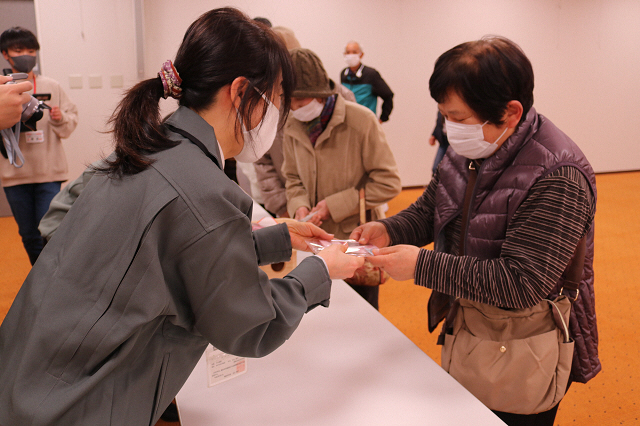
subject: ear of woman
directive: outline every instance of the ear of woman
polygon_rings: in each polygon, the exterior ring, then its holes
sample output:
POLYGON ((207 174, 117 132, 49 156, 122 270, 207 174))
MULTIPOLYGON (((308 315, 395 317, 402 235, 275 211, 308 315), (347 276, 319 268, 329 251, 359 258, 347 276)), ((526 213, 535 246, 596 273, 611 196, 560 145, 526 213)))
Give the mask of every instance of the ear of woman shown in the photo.
POLYGON ((229 87, 231 99, 235 107, 239 110, 241 101, 245 93, 246 89, 248 85, 247 79, 244 77, 237 77, 232 82, 229 87))
POLYGON ((488 140, 493 140, 499 147, 515 132, 523 113, 523 108, 522 103, 516 100, 512 100, 507 103, 506 110, 503 117, 504 124, 500 126, 495 126, 495 130, 487 129, 487 133, 490 132, 488 140))
POLYGON ((515 128, 519 123, 523 113, 523 107, 521 103, 516 100, 512 100, 507 103, 506 114, 505 112, 507 124, 508 128, 515 128))
POLYGON ((241 152, 244 145, 244 140, 242 136, 241 127, 235 125, 242 98, 246 89, 247 81, 245 77, 238 77, 229 84, 222 87, 215 96, 213 103, 208 108, 197 112, 204 120, 214 128, 215 134, 223 153, 225 159, 232 158, 241 152))

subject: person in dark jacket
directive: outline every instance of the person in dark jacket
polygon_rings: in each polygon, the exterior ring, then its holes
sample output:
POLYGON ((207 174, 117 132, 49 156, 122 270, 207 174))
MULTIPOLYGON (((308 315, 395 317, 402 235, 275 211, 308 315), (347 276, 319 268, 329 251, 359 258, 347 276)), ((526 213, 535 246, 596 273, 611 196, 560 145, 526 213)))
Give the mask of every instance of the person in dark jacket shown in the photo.
POLYGON ((128 91, 111 118, 116 148, 85 186, 36 261, 0 328, 0 425, 154 425, 184 383, 209 343, 228 354, 252 357, 266 356, 290 338, 306 312, 319 305, 328 306, 332 278, 349 277, 364 262, 336 248, 306 259, 285 278, 270 280, 258 265, 289 260, 292 248, 304 249, 306 237, 331 237, 311 224, 285 223, 251 232, 252 199, 223 173, 224 159, 235 157, 240 161, 254 161, 269 148, 278 127, 280 102, 288 111, 294 86, 293 71, 288 51, 270 30, 230 7, 206 12, 188 28, 174 62, 166 61, 157 77, 140 82, 128 91), (179 107, 167 120, 160 120, 159 100, 164 96, 178 99, 179 107))
POLYGON ((444 156, 449 145, 444 124, 444 118, 440 112, 438 112, 437 117, 436 124, 432 133, 429 139, 429 143, 431 146, 435 146, 437 142, 439 144, 437 152, 433 162, 432 171, 432 175, 435 175, 437 168, 444 156))
MULTIPOLYGON (((593 241, 596 198, 595 175, 587 159, 572 140, 533 108, 533 71, 529 60, 515 43, 502 37, 492 37, 458 45, 439 57, 429 82, 431 94, 444 118, 450 147, 423 195, 410 207, 392 217, 356 228, 350 238, 383 247, 369 262, 384 269, 394 278, 400 280, 414 279, 416 284, 433 289, 432 298, 437 301, 439 295, 457 297, 508 309, 521 309, 536 305, 544 298, 553 299, 563 285, 562 275, 582 237, 586 236, 587 250, 579 293, 571 311, 570 332, 575 345, 570 381, 586 383, 602 369, 598 356, 598 336, 595 312, 593 265, 593 241), (463 212, 465 193, 468 186, 471 191, 468 210, 463 212), (433 251, 420 248, 431 242, 436 243, 433 251), (476 176, 475 184, 467 185, 472 175, 476 176)), ((548 411, 531 415, 496 412, 508 425, 553 425, 558 405, 548 411)))
POLYGON ((378 97, 382 99, 381 113, 379 117, 379 123, 387 122, 393 107, 393 93, 378 71, 373 68, 364 65, 361 61, 364 54, 360 45, 356 41, 351 41, 346 45, 344 53, 344 59, 348 66, 341 73, 341 84, 354 93, 357 103, 370 109, 373 113, 377 115, 377 109, 378 97))

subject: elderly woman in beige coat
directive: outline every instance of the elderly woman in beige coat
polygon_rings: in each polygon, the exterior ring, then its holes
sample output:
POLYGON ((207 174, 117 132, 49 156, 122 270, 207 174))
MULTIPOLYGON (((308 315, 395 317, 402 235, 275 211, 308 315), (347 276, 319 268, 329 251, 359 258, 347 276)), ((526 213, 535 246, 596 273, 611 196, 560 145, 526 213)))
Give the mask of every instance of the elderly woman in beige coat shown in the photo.
MULTIPOLYGON (((311 214, 309 221, 340 238, 346 238, 359 224, 359 190, 364 187, 366 209, 371 211, 371 220, 383 218, 384 214, 380 207, 398 194, 402 188, 395 160, 378 120, 370 110, 355 103, 346 101, 340 94, 335 94, 335 83, 329 79, 320 59, 309 49, 291 49, 291 53, 297 81, 291 104, 291 114, 285 126, 283 143, 284 159, 282 170, 286 178, 287 209, 291 217, 302 219, 311 214)), ((377 308, 377 287, 353 287, 377 308)))

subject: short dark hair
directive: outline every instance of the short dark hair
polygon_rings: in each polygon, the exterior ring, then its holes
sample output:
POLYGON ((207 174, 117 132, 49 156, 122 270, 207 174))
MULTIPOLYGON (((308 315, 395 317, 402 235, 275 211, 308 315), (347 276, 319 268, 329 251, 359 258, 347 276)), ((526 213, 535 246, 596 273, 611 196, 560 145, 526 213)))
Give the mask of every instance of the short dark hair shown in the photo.
MULTIPOLYGON (((232 83, 237 77, 246 77, 248 84, 241 98, 236 119, 236 129, 240 131, 242 120, 252 116, 253 111, 262 103, 262 119, 266 115, 267 105, 262 100, 262 95, 271 100, 280 76, 282 80, 283 99, 280 126, 284 125, 290 106, 291 95, 295 87, 295 77, 289 53, 281 39, 264 25, 250 19, 236 8, 220 8, 205 13, 192 23, 186 32, 173 63, 182 81, 181 85, 182 91, 179 104, 198 112, 210 106, 221 88, 232 83)), ((117 177, 135 174, 145 170, 153 161, 146 156, 171 148, 177 144, 165 136, 163 122, 160 117, 159 101, 163 94, 163 85, 159 76, 140 82, 128 91, 109 120, 114 135, 116 159, 107 163, 107 168, 97 169, 117 177)))
POLYGON ((502 124, 508 101, 517 100, 523 105, 522 123, 533 104, 534 75, 531 63, 518 45, 505 37, 489 36, 479 40, 460 44, 441 55, 436 62, 429 83, 430 92, 433 99, 440 103, 444 102, 449 93, 453 91, 460 96, 481 120, 496 124, 502 124))
POLYGON ((6 30, 0 35, 0 52, 5 52, 12 48, 21 49, 32 49, 39 50, 40 46, 36 37, 32 32, 24 28, 16 26, 6 30))

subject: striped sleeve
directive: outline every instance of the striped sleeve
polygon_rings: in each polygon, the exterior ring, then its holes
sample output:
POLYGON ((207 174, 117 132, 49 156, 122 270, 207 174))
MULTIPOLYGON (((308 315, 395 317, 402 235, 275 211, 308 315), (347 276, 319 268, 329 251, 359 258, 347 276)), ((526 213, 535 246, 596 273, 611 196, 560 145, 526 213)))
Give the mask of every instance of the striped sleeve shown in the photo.
POLYGON ((404 244, 414 245, 420 247, 433 242, 433 238, 434 228, 433 223, 435 200, 435 193, 439 180, 437 171, 422 195, 411 206, 395 215, 379 221, 384 224, 391 239, 391 245, 404 244))
POLYGON ((591 226, 595 212, 595 203, 587 180, 575 167, 565 166, 537 182, 532 188, 529 195, 519 208, 509 224, 500 258, 483 260, 468 256, 458 256, 421 249, 416 266, 415 275, 416 284, 458 297, 506 308, 524 308, 533 306, 550 293, 569 261, 579 240, 591 226))

